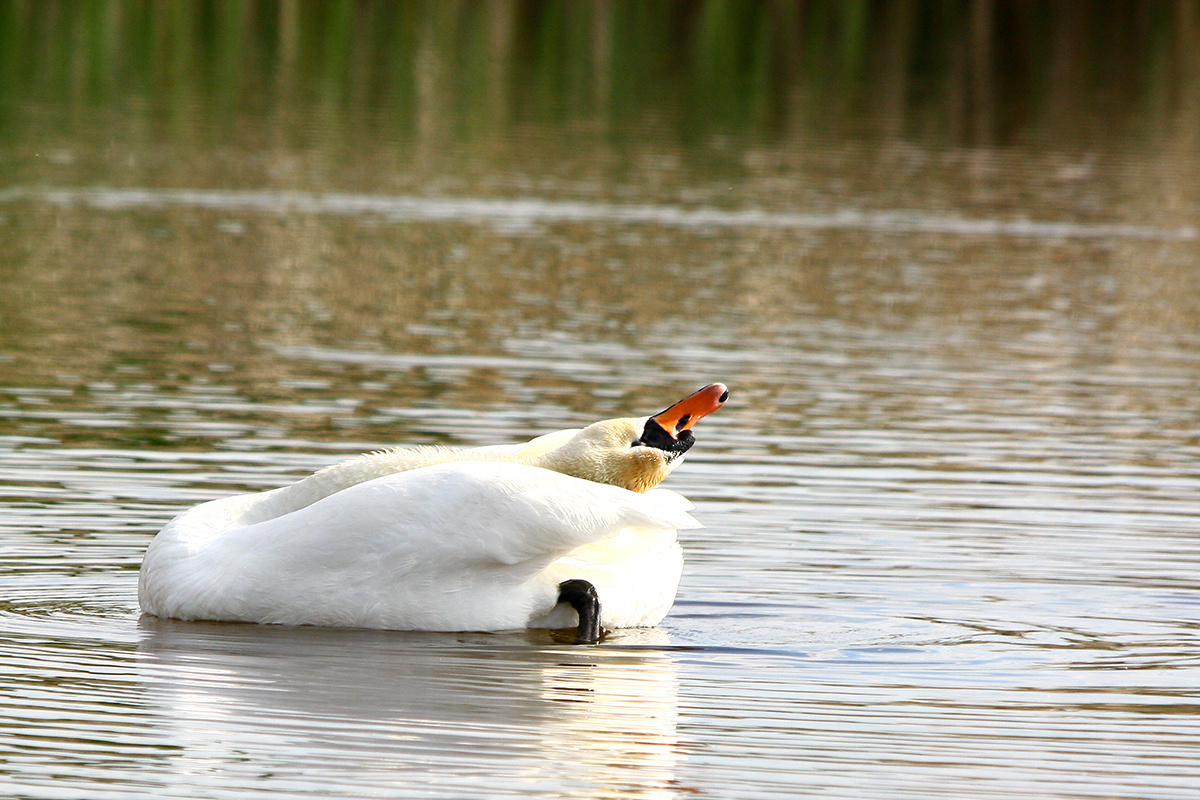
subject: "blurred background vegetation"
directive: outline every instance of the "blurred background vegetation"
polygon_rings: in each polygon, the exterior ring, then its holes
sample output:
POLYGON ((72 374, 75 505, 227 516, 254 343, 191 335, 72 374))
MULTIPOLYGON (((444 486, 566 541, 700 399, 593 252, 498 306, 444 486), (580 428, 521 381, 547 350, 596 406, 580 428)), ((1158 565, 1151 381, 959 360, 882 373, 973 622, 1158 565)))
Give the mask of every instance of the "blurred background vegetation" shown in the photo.
POLYGON ((635 136, 649 125, 681 139, 720 133, 770 138, 800 133, 857 131, 961 144, 1004 144, 1035 130, 1145 134, 1200 135, 1200 0, 628 0, 438 0, 398 3, 375 0, 0 0, 0 133, 45 111, 52 125, 89 125, 98 110, 165 120, 181 132, 199 118, 218 136, 245 115, 320 118, 356 131, 386 129, 388 139, 471 139, 530 124, 575 125, 616 137, 635 136))

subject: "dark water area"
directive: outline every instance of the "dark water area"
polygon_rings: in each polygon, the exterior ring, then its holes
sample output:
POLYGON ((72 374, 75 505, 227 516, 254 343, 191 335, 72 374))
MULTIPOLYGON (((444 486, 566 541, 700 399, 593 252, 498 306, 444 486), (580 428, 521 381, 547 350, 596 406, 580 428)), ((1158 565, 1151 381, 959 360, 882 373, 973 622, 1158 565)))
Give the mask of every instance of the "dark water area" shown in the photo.
POLYGON ((22 797, 519 797, 1192 798, 1200 782, 1200 392, 1200 12, 1193 2, 1035 3, 151 3, 0 3, 0 794, 22 797), (681 533, 687 563, 675 608, 657 629, 618 631, 597 647, 567 647, 543 633, 439 634, 168 622, 139 614, 136 573, 149 539, 175 514, 201 500, 281 486, 346 456, 395 444, 498 445, 612 416, 648 414, 712 380, 730 385, 731 402, 697 427, 697 445, 665 485, 690 497, 705 528, 681 533))

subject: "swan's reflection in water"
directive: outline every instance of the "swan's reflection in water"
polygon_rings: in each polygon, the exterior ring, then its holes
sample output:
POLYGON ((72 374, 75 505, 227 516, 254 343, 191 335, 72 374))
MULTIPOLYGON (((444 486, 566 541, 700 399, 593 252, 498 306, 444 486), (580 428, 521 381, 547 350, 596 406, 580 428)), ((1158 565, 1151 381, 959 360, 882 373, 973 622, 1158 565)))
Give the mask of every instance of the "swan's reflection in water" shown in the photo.
POLYGON ((142 617, 141 663, 151 703, 162 710, 177 774, 193 788, 234 791, 252 781, 299 794, 332 795, 343 786, 457 789, 479 796, 552 794, 587 797, 656 797, 675 791, 678 701, 676 668, 665 632, 654 630, 618 632, 597 648, 561 645, 539 630, 509 635, 409 633, 166 621, 142 617))

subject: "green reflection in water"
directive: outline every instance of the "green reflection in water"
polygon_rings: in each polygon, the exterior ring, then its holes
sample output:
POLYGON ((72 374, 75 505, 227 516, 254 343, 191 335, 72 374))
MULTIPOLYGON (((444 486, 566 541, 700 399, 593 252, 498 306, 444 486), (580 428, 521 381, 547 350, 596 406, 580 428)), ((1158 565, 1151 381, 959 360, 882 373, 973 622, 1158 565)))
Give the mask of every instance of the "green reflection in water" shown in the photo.
POLYGON ((33 100, 63 105, 69 120, 96 106, 150 108, 168 133, 184 136, 200 122, 214 123, 248 111, 319 115, 327 125, 347 131, 370 122, 386 127, 392 138, 475 137, 531 121, 599 124, 613 136, 634 135, 650 118, 684 138, 710 131, 774 133, 853 124, 883 131, 975 142, 1003 142, 1036 123, 1107 127, 1132 121, 1160 123, 1177 113, 1194 114, 1200 7, 1194 0, 1125 0, 1099 4, 965 0, 820 0, 762 3, 745 0, 544 2, 510 0, 410 3, 274 0, 213 0, 201 2, 86 0, 68 5, 7 0, 0 5, 0 125, 11 127, 15 106, 33 100))

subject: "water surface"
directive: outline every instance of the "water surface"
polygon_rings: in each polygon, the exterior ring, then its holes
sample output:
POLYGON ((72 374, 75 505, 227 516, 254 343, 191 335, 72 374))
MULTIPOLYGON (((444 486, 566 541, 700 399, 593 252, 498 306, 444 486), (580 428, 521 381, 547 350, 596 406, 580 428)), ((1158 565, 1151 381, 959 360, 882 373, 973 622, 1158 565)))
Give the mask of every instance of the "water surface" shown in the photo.
POLYGON ((357 136, 350 106, 328 105, 312 119, 245 111, 210 119, 214 99, 184 96, 177 110, 196 134, 162 133, 155 104, 20 103, 0 148, 12 177, 0 190, 0 788, 15 797, 515 797, 1184 798, 1196 795, 1200 733, 1200 280, 1194 176, 1199 159, 1188 138, 1042 134, 988 144, 802 130, 772 136, 696 135, 631 121, 628 140, 591 128, 525 120, 436 146, 369 126, 357 136), (178 623, 140 616, 135 575, 149 538, 178 511, 204 499, 279 486, 351 454, 392 444, 493 445, 609 416, 650 413, 716 379, 732 387, 730 404, 697 427, 698 444, 667 485, 693 499, 705 528, 684 533, 687 564, 676 607, 657 630, 617 632, 596 648, 566 646, 545 633, 441 634, 178 623))

